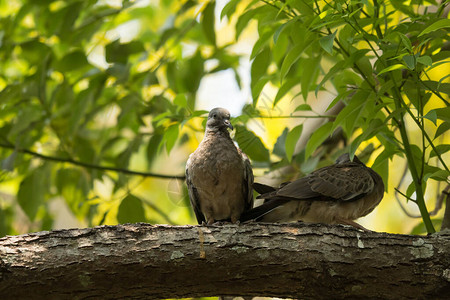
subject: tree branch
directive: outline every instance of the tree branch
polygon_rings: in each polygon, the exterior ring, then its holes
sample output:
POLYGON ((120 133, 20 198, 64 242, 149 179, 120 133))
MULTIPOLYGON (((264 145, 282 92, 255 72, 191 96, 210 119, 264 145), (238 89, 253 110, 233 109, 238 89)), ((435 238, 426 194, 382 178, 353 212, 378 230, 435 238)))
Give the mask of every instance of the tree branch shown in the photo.
POLYGON ((99 170, 106 171, 111 171, 125 174, 130 175, 134 175, 146 177, 153 177, 165 179, 173 179, 184 180, 186 176, 182 175, 170 175, 160 174, 149 172, 144 172, 136 171, 115 167, 110 167, 97 165, 76 160, 69 158, 56 157, 50 156, 35 152, 31 150, 19 148, 12 144, 8 144, 0 143, 0 147, 5 148, 11 149, 18 152, 23 153, 34 156, 34 157, 46 160, 64 163, 68 163, 86 168, 99 170))
POLYGON ((0 299, 56 299, 67 298, 138 299, 175 298, 226 295, 257 296, 268 296, 311 299, 375 298, 388 299, 438 298, 450 293, 450 235, 412 236, 358 231, 350 227, 295 223, 291 224, 256 224, 209 226, 172 226, 140 224, 131 224, 33 233, 19 236, 11 236, 0 239, 0 299))

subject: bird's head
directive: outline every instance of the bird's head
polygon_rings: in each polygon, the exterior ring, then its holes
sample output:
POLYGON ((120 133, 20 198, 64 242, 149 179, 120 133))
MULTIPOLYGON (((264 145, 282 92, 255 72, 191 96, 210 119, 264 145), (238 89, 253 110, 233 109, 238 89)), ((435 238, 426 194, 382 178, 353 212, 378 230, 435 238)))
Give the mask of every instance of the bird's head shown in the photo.
MULTIPOLYGON (((348 153, 344 153, 337 158, 335 162, 337 164, 341 164, 351 162, 350 157, 350 155, 348 153)), ((363 164, 358 158, 356 155, 354 155, 353 160, 353 162, 363 164)))
POLYGON ((233 129, 233 127, 230 122, 230 115, 229 111, 223 108, 215 108, 210 111, 206 125, 207 130, 218 131, 226 131, 227 128, 233 129))

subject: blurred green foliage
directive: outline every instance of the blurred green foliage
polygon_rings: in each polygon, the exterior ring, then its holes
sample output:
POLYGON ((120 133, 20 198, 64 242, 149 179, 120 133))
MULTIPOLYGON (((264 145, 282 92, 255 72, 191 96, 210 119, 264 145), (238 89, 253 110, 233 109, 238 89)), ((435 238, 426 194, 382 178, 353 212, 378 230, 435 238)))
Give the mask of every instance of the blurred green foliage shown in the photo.
MULTIPOLYGON (((233 44, 217 45, 215 1, 183 1, 163 0, 156 4, 139 5, 139 1, 114 2, 90 0, 0 1, 0 131, 1 189, 11 191, 0 194, 0 235, 52 228, 54 217, 49 207, 53 198, 62 197, 71 213, 88 226, 104 224, 109 217, 121 222, 157 222, 180 223, 170 216, 171 204, 150 200, 132 188, 148 178, 156 178, 150 188, 167 189, 158 181, 173 177, 179 193, 176 203, 184 202, 182 209, 187 211, 187 196, 178 185, 184 174, 173 174, 161 167, 155 170, 155 162, 190 141, 195 132, 203 130, 197 120, 205 115, 205 111, 196 111, 195 104, 201 79, 209 74, 229 69, 234 72, 238 85, 242 85, 238 71, 240 56, 231 50, 233 44), (112 185, 109 200, 97 192, 95 185, 99 183, 112 185), (24 229, 19 229, 17 204, 31 224, 24 229), (213 69, 207 69, 204 64, 215 61, 213 69), (130 31, 125 36, 118 35, 119 30, 130 31), (102 205, 112 199, 111 207, 102 205)), ((251 54, 251 92, 253 100, 237 119, 235 139, 252 160, 254 166, 275 169, 291 164, 317 167, 316 150, 339 127, 350 142, 347 150, 354 153, 362 143, 376 138, 378 150, 374 168, 388 181, 388 160, 397 155, 407 157, 412 184, 403 195, 418 204, 428 233, 434 230, 426 208, 423 195, 429 180, 448 182, 449 170, 443 157, 450 150, 447 144, 440 145, 441 139, 448 134, 450 118, 448 72, 435 79, 429 72, 449 62, 448 40, 450 24, 442 15, 448 1, 411 1, 412 5, 405 5, 404 1, 231 1, 222 10, 220 18, 235 19, 235 36, 236 42, 253 19, 257 22, 258 37, 251 54), (341 101, 346 105, 333 122, 325 123, 312 134, 306 147, 299 153, 294 149, 303 128, 300 124, 291 131, 286 129, 272 148, 266 146, 257 135, 244 126, 250 119, 268 117, 256 108, 263 89, 269 84, 279 89, 272 104, 275 108, 286 96, 303 99, 291 112, 312 111, 306 99, 324 91, 335 94, 329 109, 341 101), (420 139, 411 141, 408 137, 416 129, 421 131, 420 139)))
POLYGON ((157 5, 140 5, 131 1, 123 1, 117 6, 107 1, 1 1, 0 42, 0 87, 1 91, 0 152, 3 187, 10 185, 17 197, 12 200, 1 199, 1 235, 17 233, 12 226, 17 202, 31 223, 29 230, 39 230, 55 217, 50 213, 49 202, 59 196, 64 199, 72 214, 88 226, 102 224, 110 212, 98 209, 99 203, 107 200, 95 193, 94 185, 97 181, 114 183, 111 198, 120 197, 120 204, 117 208, 117 222, 167 222, 168 205, 152 204, 129 188, 138 177, 184 176, 167 172, 147 172, 164 149, 170 152, 176 144, 185 143, 188 139, 182 136, 181 127, 192 118, 202 116, 205 111, 195 111, 194 104, 202 76, 226 69, 237 69, 239 56, 229 52, 227 47, 217 47, 215 43, 214 22, 214 2, 204 5, 195 1, 162 1, 157 5), (121 36, 116 33, 120 28, 133 29, 131 22, 138 22, 136 32, 121 36), (205 71, 204 62, 213 59, 219 62, 213 70, 205 71), (187 43, 196 46, 193 54, 185 54, 181 43, 187 43), (132 159, 140 156, 138 170, 130 170, 132 159), (143 207, 148 208, 151 213, 146 215, 143 207), (135 175, 132 171, 139 171, 142 175, 135 175))
MULTIPOLYGON (((377 156, 373 168, 381 174, 384 180, 388 181, 388 161, 397 155, 407 158, 411 184, 403 195, 418 205, 427 233, 435 232, 424 198, 426 188, 429 181, 440 181, 448 185, 450 172, 444 156, 449 150, 448 144, 441 145, 443 139, 441 135, 448 132, 450 117, 448 62, 450 57, 449 44, 449 33, 450 23, 444 11, 449 2, 423 1, 394 1, 252 1, 239 18, 236 25, 237 37, 249 19, 257 20, 259 38, 255 43, 252 51, 251 86, 254 107, 259 102, 261 91, 268 82, 279 88, 273 103, 274 107, 289 90, 306 101, 311 93, 328 92, 335 95, 328 109, 342 102, 346 103, 333 122, 326 122, 312 134, 303 152, 299 155, 300 163, 305 163, 322 143, 340 127, 351 143, 346 149, 353 155, 363 142, 376 138, 377 156), (419 139, 411 139, 413 131, 420 131, 419 139), (438 74, 432 74, 432 69, 444 66, 438 74)), ((296 127, 286 137, 286 152, 289 162, 293 153, 292 144, 296 142, 302 127, 296 127)), ((230 15, 239 1, 231 0, 223 10, 223 14, 230 15)), ((311 108, 302 107, 305 111, 311 108)))

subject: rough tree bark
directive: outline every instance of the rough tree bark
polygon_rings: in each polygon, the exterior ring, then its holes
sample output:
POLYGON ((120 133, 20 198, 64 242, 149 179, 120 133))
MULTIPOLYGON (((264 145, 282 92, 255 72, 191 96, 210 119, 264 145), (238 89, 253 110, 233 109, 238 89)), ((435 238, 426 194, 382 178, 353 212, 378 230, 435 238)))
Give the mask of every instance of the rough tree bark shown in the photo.
POLYGON ((368 232, 363 232, 344 226, 309 225, 299 224, 259 224, 208 226, 172 226, 137 224, 41 232, 17 236, 9 236, 0 239, 0 299, 110 299, 114 298, 143 299, 212 296, 218 295, 271 296, 307 299, 379 298, 388 299, 432 299, 450 297, 450 235, 415 236, 368 232))

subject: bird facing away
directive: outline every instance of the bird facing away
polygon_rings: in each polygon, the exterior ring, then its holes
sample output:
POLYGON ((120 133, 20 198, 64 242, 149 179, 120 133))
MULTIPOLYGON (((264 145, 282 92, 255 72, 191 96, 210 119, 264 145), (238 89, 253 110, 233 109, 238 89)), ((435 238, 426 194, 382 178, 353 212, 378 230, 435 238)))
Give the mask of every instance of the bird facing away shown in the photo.
POLYGON ((266 199, 263 204, 248 211, 241 216, 241 222, 252 220, 267 222, 280 222, 303 221, 309 223, 344 224, 351 225, 359 229, 368 230, 353 221, 370 213, 380 202, 384 194, 384 185, 381 177, 373 170, 365 165, 356 157, 351 161, 348 154, 343 154, 336 160, 335 164, 321 168, 300 179, 283 184, 278 188, 255 183, 254 187, 257 192, 262 193, 258 198, 266 199))
POLYGON ((243 212, 253 207, 253 193, 252 189, 253 175, 249 159, 240 149, 236 147, 229 135, 228 128, 233 129, 230 120, 230 114, 225 108, 215 108, 210 111, 207 121, 205 135, 198 147, 189 157, 186 166, 186 180, 191 204, 199 224, 206 223, 211 224, 217 221, 229 221, 236 223, 243 212))

